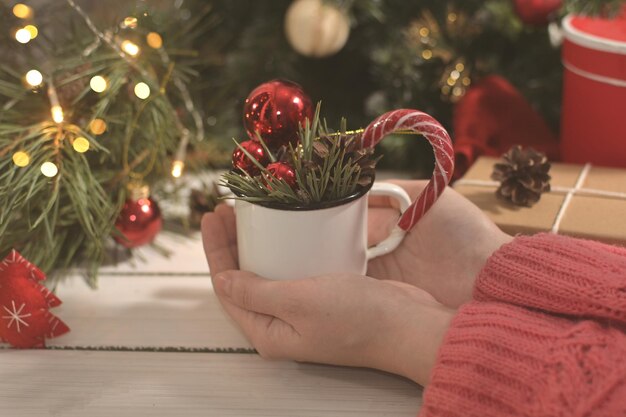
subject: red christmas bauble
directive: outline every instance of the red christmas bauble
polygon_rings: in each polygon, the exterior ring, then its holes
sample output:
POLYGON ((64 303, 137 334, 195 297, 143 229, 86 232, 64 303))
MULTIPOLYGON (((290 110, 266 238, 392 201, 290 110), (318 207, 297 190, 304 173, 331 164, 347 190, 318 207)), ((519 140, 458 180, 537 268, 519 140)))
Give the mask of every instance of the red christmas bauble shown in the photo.
POLYGON ((124 236, 115 236, 115 240, 122 245, 128 248, 134 248, 151 242, 156 236, 162 228, 162 218, 160 209, 157 202, 146 195, 137 196, 132 196, 127 198, 115 224, 116 229, 124 236))
MULTIPOLYGON (((233 167, 244 171, 251 175, 256 175, 259 171, 258 167, 244 152, 239 146, 233 151, 232 160, 233 167)), ((269 159, 263 147, 259 142, 251 140, 240 143, 240 144, 246 151, 254 157, 254 159, 264 166, 266 165, 269 159)))
POLYGON ((544 26, 548 24, 551 15, 561 8, 563 1, 561 0, 514 0, 515 11, 518 16, 525 24, 537 26, 544 26))
POLYGON ((314 111, 311 99, 307 96, 299 85, 292 82, 281 80, 273 80, 260 85, 253 90, 245 101, 243 118, 245 127, 249 136, 253 140, 257 140, 257 131, 268 146, 274 149, 289 143, 296 144, 298 140, 299 124, 304 125, 306 119, 312 120, 314 111))
POLYGON ((287 163, 279 162, 268 164, 267 169, 272 176, 277 179, 281 179, 285 181, 289 186, 293 188, 296 184, 296 177, 294 169, 287 163))

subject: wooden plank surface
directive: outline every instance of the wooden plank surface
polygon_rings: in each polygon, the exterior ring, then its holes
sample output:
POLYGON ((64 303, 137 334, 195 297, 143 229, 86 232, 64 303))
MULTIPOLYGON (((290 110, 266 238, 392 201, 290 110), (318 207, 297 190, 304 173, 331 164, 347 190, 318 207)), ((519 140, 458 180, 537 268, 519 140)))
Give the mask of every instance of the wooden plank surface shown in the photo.
POLYGON ((79 276, 68 278, 56 292, 63 301, 61 306, 52 310, 57 315, 72 329, 70 333, 48 341, 49 346, 81 347, 176 348, 251 348, 249 344, 227 315, 223 311, 212 289, 210 277, 205 276, 100 276, 98 290, 91 290, 79 276))
POLYGON ((5 350, 0 353, 0 415, 9 417, 54 416, 72 417, 127 416, 131 417, 186 416, 256 416, 279 417, 366 416, 411 417, 416 415, 421 401, 421 389, 416 385, 401 378, 369 370, 280 362, 268 362, 253 354, 58 351, 27 351, 5 350))
POLYGON ((135 257, 124 259, 124 249, 120 249, 120 259, 116 264, 103 266, 100 271, 100 276, 113 275, 140 275, 147 274, 170 275, 201 275, 208 276, 209 271, 202 245, 200 231, 192 232, 187 236, 180 235, 169 231, 162 231, 155 240, 155 245, 170 253, 166 256, 161 252, 149 245, 132 250, 135 257))

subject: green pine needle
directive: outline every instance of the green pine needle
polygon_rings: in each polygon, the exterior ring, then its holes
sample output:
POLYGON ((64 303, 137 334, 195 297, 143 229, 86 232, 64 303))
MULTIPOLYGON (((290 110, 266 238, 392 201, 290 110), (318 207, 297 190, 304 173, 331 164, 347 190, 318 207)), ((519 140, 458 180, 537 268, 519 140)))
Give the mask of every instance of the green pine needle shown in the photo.
MULTIPOLYGON (((283 155, 282 161, 291 165, 295 172, 296 184, 293 188, 283 180, 275 177, 238 143, 237 145, 261 172, 257 175, 253 176, 246 172, 232 171, 222 175, 221 184, 230 188, 236 196, 235 198, 254 203, 289 205, 303 207, 322 202, 330 202, 340 200, 357 192, 364 177, 373 179, 372 173, 363 171, 360 163, 370 162, 373 167, 377 161, 369 154, 357 161, 348 156, 347 150, 354 145, 355 137, 346 134, 346 120, 342 120, 339 133, 330 133, 325 120, 321 123, 320 118, 321 106, 318 102, 313 120, 306 120, 299 133, 299 144, 295 147, 291 144, 281 151, 283 155), (323 139, 328 149, 328 155, 315 157, 315 144, 323 139)), ((259 138, 267 153, 272 155, 263 140, 259 138)))

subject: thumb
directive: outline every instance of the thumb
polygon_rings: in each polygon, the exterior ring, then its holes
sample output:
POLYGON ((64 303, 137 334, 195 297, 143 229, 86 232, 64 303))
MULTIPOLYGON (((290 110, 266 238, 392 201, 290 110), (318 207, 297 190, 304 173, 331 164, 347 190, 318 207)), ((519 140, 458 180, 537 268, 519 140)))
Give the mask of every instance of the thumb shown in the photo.
POLYGON ((217 294, 228 301, 244 310, 275 316, 277 315, 277 307, 280 303, 283 292, 279 282, 270 280, 260 277, 254 273, 236 270, 233 270, 220 273, 213 278, 213 284, 217 294))
POLYGON ((225 310, 241 329, 247 338, 261 356, 268 359, 288 358, 298 339, 299 334, 292 325, 273 314, 281 294, 278 290, 283 283, 264 279, 252 273, 239 271, 228 271, 218 274, 213 280, 214 288, 225 310))

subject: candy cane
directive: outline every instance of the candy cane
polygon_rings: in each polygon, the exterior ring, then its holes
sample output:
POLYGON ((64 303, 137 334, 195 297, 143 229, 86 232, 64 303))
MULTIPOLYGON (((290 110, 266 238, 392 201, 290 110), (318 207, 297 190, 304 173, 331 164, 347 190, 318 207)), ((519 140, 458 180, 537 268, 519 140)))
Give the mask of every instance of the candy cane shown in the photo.
POLYGON ((361 139, 363 147, 372 147, 379 143, 384 137, 390 134, 402 131, 410 131, 424 136, 429 142, 434 150, 435 160, 435 166, 431 180, 413 203, 402 215, 398 223, 399 227, 408 232, 424 215, 428 211, 443 192, 450 181, 454 170, 454 153, 450 137, 446 130, 432 117, 420 111, 408 109, 400 109, 383 114, 371 123, 364 131, 361 139))

